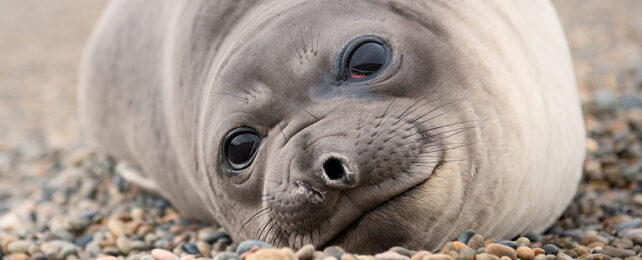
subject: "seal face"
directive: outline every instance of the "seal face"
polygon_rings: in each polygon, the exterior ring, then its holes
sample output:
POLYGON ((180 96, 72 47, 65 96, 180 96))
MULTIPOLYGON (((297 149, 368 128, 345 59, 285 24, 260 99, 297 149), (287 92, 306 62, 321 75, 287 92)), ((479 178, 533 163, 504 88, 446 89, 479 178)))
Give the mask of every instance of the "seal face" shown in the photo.
POLYGON ((153 7, 125 0, 112 2, 88 45, 80 81, 79 102, 87 133, 102 150, 141 169, 140 174, 123 176, 163 195, 186 216, 220 223, 236 240, 261 239, 278 246, 298 247, 310 243, 318 247, 337 244, 353 252, 373 253, 397 244, 411 249, 435 248, 469 227, 488 237, 504 238, 527 232, 541 232, 557 218, 573 195, 582 169, 584 130, 566 43, 551 5, 544 2, 507 3, 498 1, 420 1, 409 3, 382 0, 253 2, 249 1, 168 1, 153 7))

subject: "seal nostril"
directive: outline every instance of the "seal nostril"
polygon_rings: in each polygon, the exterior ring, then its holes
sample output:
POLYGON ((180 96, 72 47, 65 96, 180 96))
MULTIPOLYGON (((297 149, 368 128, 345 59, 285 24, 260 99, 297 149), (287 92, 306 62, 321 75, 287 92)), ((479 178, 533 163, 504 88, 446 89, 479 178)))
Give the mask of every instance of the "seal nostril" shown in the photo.
POLYGON ((337 180, 343 178, 346 174, 343 166, 341 161, 335 158, 329 158, 323 165, 324 170, 326 175, 332 180, 337 180))

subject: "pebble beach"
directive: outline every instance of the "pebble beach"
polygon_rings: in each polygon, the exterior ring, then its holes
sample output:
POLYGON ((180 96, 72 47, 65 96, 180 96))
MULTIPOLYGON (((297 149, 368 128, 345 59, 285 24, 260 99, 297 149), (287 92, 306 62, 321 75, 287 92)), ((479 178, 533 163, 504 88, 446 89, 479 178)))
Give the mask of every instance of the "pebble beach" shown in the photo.
MULTIPOLYGON (((10 53, 0 68, 0 260, 43 259, 244 259, 301 259, 348 260, 352 259, 431 260, 466 259, 510 260, 613 259, 642 259, 642 20, 642 1, 554 1, 566 31, 572 53, 587 134, 586 145, 587 154, 581 182, 573 201, 559 219, 544 234, 523 234, 510 240, 498 240, 467 230, 435 252, 394 247, 373 255, 358 255, 335 246, 320 249, 309 245, 298 248, 278 248, 260 241, 233 241, 225 230, 213 225, 191 221, 184 218, 164 199, 144 192, 115 174, 115 160, 86 147, 79 134, 74 112, 74 80, 81 47, 102 6, 99 0, 81 14, 58 20, 46 16, 39 22, 70 26, 81 20, 81 26, 63 32, 75 42, 50 43, 63 49, 58 52, 69 55, 54 55, 60 62, 48 64, 39 57, 21 59, 30 49, 0 42, 0 53, 10 53), (38 91, 45 87, 58 94, 37 102, 27 98, 35 96, 16 91, 38 91), (38 66, 64 68, 57 70, 38 70, 38 66)), ((25 17, 6 18, 11 9, 0 10, 0 38, 18 33, 9 26, 25 17)), ((81 5, 80 1, 71 0, 56 5, 52 12, 81 5)), ((28 36, 17 35, 6 42, 29 40, 28 36)), ((38 9, 36 2, 30 0, 20 4, 38 9)), ((47 37, 64 37, 56 34, 47 37)))

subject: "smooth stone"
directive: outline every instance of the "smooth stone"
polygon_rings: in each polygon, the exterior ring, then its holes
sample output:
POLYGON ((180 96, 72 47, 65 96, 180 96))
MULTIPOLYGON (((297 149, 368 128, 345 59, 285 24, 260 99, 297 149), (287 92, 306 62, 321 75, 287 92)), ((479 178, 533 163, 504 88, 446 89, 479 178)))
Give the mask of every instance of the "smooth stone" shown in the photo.
POLYGON ((545 254, 545 259, 548 260, 556 260, 556 255, 548 254, 546 256, 545 254))
POLYGON ((314 245, 308 244, 298 250, 295 255, 301 260, 306 260, 311 259, 314 253, 315 249, 314 245))
POLYGON ((514 249, 508 246, 496 243, 491 243, 487 245, 486 246, 486 253, 492 254, 499 257, 505 256, 509 257, 514 260, 518 257, 517 256, 516 253, 514 249))
POLYGON ((125 225, 123 222, 116 218, 111 218, 107 223, 107 227, 110 232, 116 237, 120 236, 121 234, 125 233, 125 225))
POLYGON ((109 255, 118 255, 120 254, 120 250, 118 248, 111 246, 109 246, 102 249, 102 252, 109 255))
POLYGON ((91 256, 98 256, 101 252, 102 250, 100 246, 98 241, 91 241, 85 248, 85 250, 90 253, 91 256))
POLYGON ((482 254, 478 254, 475 256, 475 260, 499 260, 500 258, 494 255, 486 253, 480 253, 482 254))
POLYGON ((11 260, 29 260, 29 256, 25 253, 14 253, 9 255, 8 255, 6 259, 11 260))
POLYGON ((225 232, 217 230, 205 230, 198 233, 198 239, 206 242, 212 244, 223 238, 228 239, 226 240, 231 241, 230 237, 225 232))
POLYGON ((458 241, 462 243, 467 244, 472 236, 473 236, 477 233, 473 230, 471 229, 463 231, 458 237, 457 240, 458 241))
POLYGON ((580 240, 580 244, 585 245, 589 245, 594 243, 597 242, 604 244, 608 243, 607 239, 598 235, 595 235, 591 234, 585 236, 580 240))
POLYGON ((345 254, 345 250, 340 247, 336 246, 332 246, 325 248, 323 251, 323 253, 329 256, 332 256, 338 259, 340 259, 341 255, 345 254))
POLYGON ((629 239, 621 238, 616 238, 611 242, 611 246, 612 246, 616 248, 627 249, 631 249, 634 245, 633 241, 629 239))
POLYGON ((410 250, 403 247, 397 246, 391 248, 387 251, 390 251, 398 253, 405 256, 410 257, 416 253, 415 251, 410 250))
POLYGON ((57 229, 53 231, 52 230, 52 234, 60 240, 68 241, 72 241, 73 239, 73 235, 66 230, 62 229, 57 229))
POLYGON ((136 207, 131 210, 130 214, 133 220, 142 221, 144 220, 144 212, 142 208, 136 207))
POLYGON ((155 248, 162 249, 166 248, 169 242, 165 240, 161 239, 158 240, 156 240, 153 244, 154 249, 155 248))
POLYGON ((623 258, 636 255, 635 251, 632 250, 622 249, 617 248, 609 246, 605 246, 603 249, 597 250, 596 254, 597 253, 600 253, 614 257, 623 258))
POLYGON ((417 252, 409 259, 412 260, 422 260, 423 258, 424 257, 431 254, 430 252, 423 250, 417 252))
POLYGON ((610 260, 613 258, 609 256, 608 255, 600 254, 592 254, 582 258, 580 259, 585 260, 610 260))
POLYGON ((266 243, 261 241, 255 240, 248 240, 240 243, 237 248, 236 252, 239 256, 248 251, 253 247, 256 246, 260 248, 272 248, 272 245, 266 243))
POLYGON ((496 243, 501 244, 507 246, 508 246, 514 249, 517 249, 519 245, 515 242, 513 241, 505 240, 503 241, 498 242, 496 243))
POLYGON ((559 252, 559 248, 557 246, 550 244, 546 244, 541 248, 545 250, 545 254, 548 255, 557 255, 559 252))
POLYGON ((468 260, 473 260, 475 256, 476 252, 475 250, 469 247, 463 247, 459 252, 457 259, 468 260))
POLYGON ((573 258, 568 255, 561 252, 558 255, 557 253, 556 260, 573 260, 573 258))
POLYGON ((482 248, 484 245, 484 238, 480 234, 476 234, 472 236, 467 243, 467 244, 470 248, 477 249, 482 248))
POLYGON ((577 253, 573 250, 564 250, 563 253, 571 257, 572 258, 576 258, 578 257, 577 253))
POLYGON ((148 243, 147 245, 144 241, 138 240, 134 240, 132 241, 131 242, 131 250, 136 251, 141 251, 148 250, 149 248, 148 243))
POLYGON ((445 244, 440 251, 441 254, 447 254, 454 251, 455 252, 459 251, 458 250, 457 246, 452 242, 449 242, 445 244))
POLYGON ((102 257, 97 257, 96 260, 119 260, 116 257, 112 256, 100 256, 102 257))
POLYGON ((117 238, 116 242, 116 246, 122 253, 126 255, 130 253, 132 249, 131 243, 131 240, 127 238, 124 234, 122 234, 117 238))
POLYGON ((526 237, 522 237, 518 238, 515 242, 519 245, 528 246, 526 247, 530 246, 530 242, 532 242, 526 237))
POLYGON ((74 242, 76 245, 84 248, 85 246, 93 240, 93 236, 90 234, 85 234, 75 239, 74 242))
POLYGON ((407 260, 411 259, 407 256, 391 251, 388 251, 378 254, 375 255, 375 259, 378 260, 407 260))
POLYGON ((532 242, 540 242, 542 239, 542 235, 536 234, 526 234, 522 237, 524 237, 528 239, 532 242))
POLYGON ((502 260, 511 260, 511 258, 507 256, 503 256, 499 259, 502 260))
POLYGON ((16 253, 26 253, 29 251, 29 247, 34 246, 33 242, 25 240, 18 240, 12 242, 8 244, 7 249, 9 254, 16 253))
POLYGON ((422 258, 422 260, 455 260, 454 258, 449 255, 445 254, 430 254, 432 255, 427 255, 422 258))
POLYGON ((174 260, 178 259, 178 256, 167 250, 161 249, 154 249, 151 251, 151 255, 157 260, 174 260))
POLYGON ((197 255, 200 253, 198 249, 195 244, 189 243, 185 243, 184 245, 183 243, 182 249, 187 253, 193 255, 197 255))
POLYGON ((547 257, 543 254, 538 254, 540 255, 536 255, 534 258, 534 260, 545 260, 546 258, 547 257))
POLYGON ((294 256, 292 256, 283 251, 279 249, 273 248, 263 248, 250 255, 247 260, 295 260, 294 256))
POLYGON ((635 244, 642 245, 642 228, 637 228, 633 229, 630 229, 624 232, 624 238, 632 240, 635 244))
POLYGON ((533 250, 526 246, 521 246, 516 249, 516 253, 518 257, 524 260, 530 260, 534 258, 535 257, 535 253, 533 250))
MULTIPOLYGON (((38 252, 37 253, 31 254, 30 260, 47 260, 47 257, 44 253, 38 252)), ((0 258, 1 260, 1 255, 0 258)))
POLYGON ((540 248, 532 248, 532 249, 536 256, 539 255, 545 255, 546 253, 544 249, 540 248))
POLYGON ((209 254, 211 250, 212 247, 206 242, 204 241, 197 241, 195 245, 201 255, 205 256, 209 254))
POLYGON ((235 253, 231 252, 223 252, 216 255, 213 260, 239 260, 241 259, 239 255, 235 253))
POLYGON ((343 254, 339 260, 358 260, 357 257, 356 258, 353 254, 345 253, 347 254, 343 254))

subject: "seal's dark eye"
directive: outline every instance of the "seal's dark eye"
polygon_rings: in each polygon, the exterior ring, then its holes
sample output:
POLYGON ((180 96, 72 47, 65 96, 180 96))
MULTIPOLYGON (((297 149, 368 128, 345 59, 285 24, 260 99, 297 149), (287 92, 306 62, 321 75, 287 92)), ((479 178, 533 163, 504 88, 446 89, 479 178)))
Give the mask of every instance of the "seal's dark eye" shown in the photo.
POLYGON ((253 129, 247 128, 240 128, 240 130, 234 131, 227 136, 225 151, 227 159, 233 170, 240 170, 246 168, 252 163, 260 144, 261 138, 253 129))
POLYGON ((378 72, 387 61, 387 55, 385 47, 381 44, 377 42, 365 42, 354 49, 354 50, 348 59, 347 67, 350 77, 354 79, 361 79, 366 78, 378 72))

